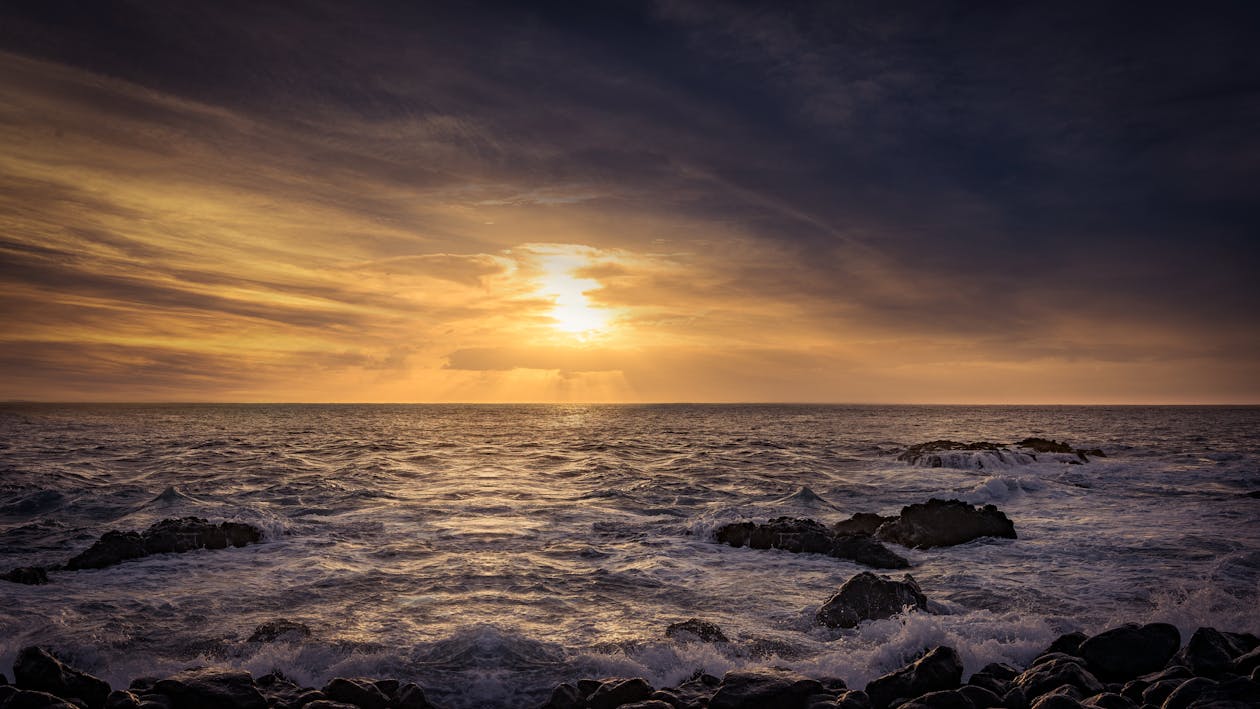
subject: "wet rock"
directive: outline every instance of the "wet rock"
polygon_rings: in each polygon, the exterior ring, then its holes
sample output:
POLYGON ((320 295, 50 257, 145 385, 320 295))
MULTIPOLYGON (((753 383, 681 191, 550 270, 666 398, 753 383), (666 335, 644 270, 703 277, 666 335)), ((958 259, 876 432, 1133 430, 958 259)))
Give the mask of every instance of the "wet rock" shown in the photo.
POLYGON ((1029 665, 1030 669, 1038 665, 1054 661, 1065 661, 1078 663, 1083 665, 1083 659, 1078 656, 1060 652, 1050 652, 1037 656, 1029 665))
POLYGON ((125 690, 114 690, 107 697, 104 705, 104 709, 139 709, 140 705, 140 700, 136 695, 129 691, 125 690))
POLYGON ((153 693, 169 697, 179 709, 213 709, 230 706, 235 709, 266 709, 267 703, 248 672, 210 668, 202 668, 183 671, 153 684, 153 693))
POLYGON ((339 678, 332 680, 325 685, 322 690, 327 697, 333 700, 354 705, 363 709, 386 709, 389 703, 389 697, 378 688, 372 680, 364 678, 339 678))
POLYGON ((956 690, 946 690, 927 693, 909 701, 899 705, 899 709, 975 709, 975 707, 967 697, 956 690))
POLYGON ((1039 453, 1073 453, 1077 452, 1068 444, 1049 439, 1035 437, 1029 437, 1015 444, 1017 446, 1030 449, 1039 453))
POLYGON ((1012 709, 1028 709, 1029 703, 1027 696, 1023 690, 1017 686, 1014 686, 1003 695, 1003 706, 1012 709))
POLYGON ((1099 709, 1135 709, 1139 706, 1133 701, 1128 698, 1116 693, 1107 692, 1094 695, 1081 701, 1082 705, 1088 707, 1096 707, 1099 709))
POLYGON ((1002 706, 1003 702, 1001 695, 995 692, 980 686, 972 684, 962 685, 957 691, 969 701, 975 709, 987 709, 1002 706))
POLYGON ((721 683, 721 679, 711 675, 700 673, 675 687, 658 689, 649 698, 664 701, 675 707, 692 707, 705 705, 721 683))
POLYGON ((960 686, 963 667, 960 657, 954 649, 946 646, 938 646, 914 662, 902 668, 873 680, 866 686, 866 691, 876 709, 883 709, 899 698, 915 698, 930 692, 956 689, 960 686))
POLYGON ((816 613, 815 621, 828 627, 853 628, 864 620, 888 618, 903 612, 907 606, 923 610, 927 609, 927 600, 918 585, 910 575, 906 574, 901 582, 867 572, 862 572, 852 577, 842 585, 838 592, 828 599, 816 613))
POLYGON ((830 530, 839 535, 873 535, 878 528, 884 523, 895 519, 895 517, 887 517, 871 513, 856 513, 848 519, 834 524, 830 530))
POLYGON ((284 619, 279 619, 263 623, 257 626, 249 638, 247 642, 273 642, 277 640, 297 640, 311 636, 311 632, 308 626, 301 623, 284 619))
POLYGON ((603 680, 598 688, 586 699, 586 705, 592 709, 613 709, 622 705, 647 700, 653 692, 652 686, 645 680, 641 678, 614 678, 603 680))
POLYGON ((584 706, 585 698, 575 685, 563 683, 554 688, 548 701, 542 705, 539 709, 580 709, 584 706))
POLYGON ((979 442, 965 443, 941 439, 911 446, 897 457, 897 460, 909 463, 913 465, 923 465, 929 467, 942 467, 946 463, 940 454, 954 452, 987 451, 1000 452, 1004 450, 1003 446, 989 442, 979 442))
POLYGON ((1012 680, 1020 674, 1019 670, 1007 664, 1001 663, 991 663, 972 675, 967 684, 980 687, 992 692, 1000 697, 1009 691, 1012 680))
POLYGON ((717 642, 725 643, 729 641, 722 631, 720 627, 713 623, 695 618, 689 620, 670 624, 666 629, 665 633, 667 637, 684 641, 717 642))
POLYGON ((1158 706, 1162 705, 1165 699, 1178 687, 1184 682, 1180 679, 1166 679, 1150 684, 1142 693, 1142 703, 1158 706))
POLYGON ((1159 670, 1176 654, 1181 645, 1181 637, 1176 627, 1165 623, 1154 623, 1145 625, 1129 624, 1107 630, 1084 641, 1079 648, 1080 655, 1086 662, 1087 668, 1098 678, 1105 681, 1125 681, 1159 670))
POLYGON ((1201 627, 1195 631, 1187 645, 1176 654, 1172 661, 1175 664, 1185 665, 1197 676, 1218 678, 1232 669, 1234 659, 1243 655, 1249 650, 1245 636, 1229 635, 1208 627, 1201 627))
POLYGON ((48 693, 64 699, 79 698, 93 709, 103 707, 111 688, 105 681, 66 665, 42 648, 30 646, 20 650, 13 667, 16 686, 20 689, 48 693))
POLYGON ((359 709, 356 705, 325 699, 318 699, 303 705, 303 709, 359 709))
POLYGON ((1082 706, 1079 701, 1069 696, 1061 694, 1048 694, 1038 698, 1030 704, 1030 709, 1080 709, 1082 706))
POLYGON ((763 670, 735 671, 726 673, 708 705, 709 709, 799 709, 811 695, 823 693, 823 688, 820 682, 788 670, 765 669, 763 670))
POLYGON ((27 585, 42 585, 48 583, 47 569, 37 566, 31 567, 18 567, 11 570, 0 576, 0 580, 27 585))
POLYGON ((1184 709, 1193 708, 1231 709, 1235 707, 1260 707, 1260 684, 1246 677, 1236 677, 1219 682, 1205 678, 1196 678, 1188 680, 1178 687, 1164 700, 1163 709, 1184 709))
POLYGON ((907 561, 872 538, 855 535, 838 535, 825 526, 813 520, 787 517, 779 517, 761 525, 750 522, 743 522, 722 526, 715 534, 717 541, 738 547, 745 546, 757 549, 780 549, 796 553, 818 553, 849 560, 879 568, 905 568, 910 565, 907 561))
POLYGON ((390 709, 434 709, 434 707, 428 700, 421 687, 414 683, 407 683, 400 686, 394 696, 394 701, 390 709))
POLYGON ((4 709, 81 709, 80 707, 57 696, 44 692, 32 690, 19 690, 9 695, 3 704, 4 709))
POLYGON ((1068 685, 1078 690, 1082 696, 1088 696, 1105 691, 1105 687, 1074 658, 1059 657, 1034 665, 1014 679, 1013 684, 1023 690, 1026 697, 1032 700, 1061 686, 1068 685))
POLYGON ((674 709, 672 705, 666 702, 659 700, 648 699, 643 701, 620 705, 618 709, 674 709))
POLYGON ((1217 686, 1217 682, 1203 677, 1195 677, 1183 682, 1167 695, 1160 709, 1185 709, 1198 700, 1208 691, 1217 686))
POLYGON ((1079 657, 1080 649, 1081 644, 1089 637, 1084 632, 1072 632, 1061 635, 1053 641, 1049 647, 1041 653, 1038 657, 1059 653, 1079 657))
POLYGON ((872 705, 870 698, 865 691, 857 690, 850 690, 840 693, 835 700, 835 706, 839 709, 871 709, 872 705))
POLYGON ((1236 658, 1232 664, 1232 671, 1237 674, 1242 675, 1248 675, 1255 669, 1260 666, 1260 648, 1256 648, 1236 658))
POLYGON ((903 508, 898 518, 881 526, 877 532, 877 538, 913 548, 928 548, 961 544, 980 537, 1017 538, 1013 523, 993 505, 976 507, 959 500, 942 500, 933 498, 926 503, 911 505, 903 508))
POLYGON ((71 570, 105 568, 128 560, 160 553, 175 553, 201 549, 222 549, 230 546, 239 547, 261 540, 261 531, 247 524, 226 522, 216 525, 198 517, 169 518, 153 525, 141 533, 113 531, 108 532, 86 550, 68 561, 65 568, 71 570))

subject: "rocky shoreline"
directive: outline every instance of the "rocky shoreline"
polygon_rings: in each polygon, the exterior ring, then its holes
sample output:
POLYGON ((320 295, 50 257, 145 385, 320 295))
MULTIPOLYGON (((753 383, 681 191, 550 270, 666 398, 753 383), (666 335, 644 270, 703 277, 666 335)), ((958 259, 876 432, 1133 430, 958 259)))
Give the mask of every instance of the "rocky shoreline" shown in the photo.
MULTIPOLYGON (((1179 632, 1172 624, 1121 625, 1093 636, 1074 632, 1060 637, 1024 668, 992 663, 966 678, 959 654, 948 646, 929 647, 905 666, 868 682, 863 689, 850 688, 841 677, 809 677, 785 668, 771 667, 727 672, 722 678, 700 673, 673 687, 653 687, 646 679, 631 677, 588 679, 558 685, 539 709, 1044 709, 1240 709, 1260 706, 1260 637, 1200 627, 1183 646, 1179 632)), ((46 649, 32 646, 21 650, 13 667, 14 684, 0 674, 0 709, 438 709, 419 685, 394 679, 338 677, 319 687, 302 687, 276 671, 256 678, 244 671, 218 668, 191 668, 167 677, 146 677, 133 680, 126 689, 118 689, 61 661, 46 649)), ((725 642, 716 626, 693 620, 677 625, 698 641, 725 642)))

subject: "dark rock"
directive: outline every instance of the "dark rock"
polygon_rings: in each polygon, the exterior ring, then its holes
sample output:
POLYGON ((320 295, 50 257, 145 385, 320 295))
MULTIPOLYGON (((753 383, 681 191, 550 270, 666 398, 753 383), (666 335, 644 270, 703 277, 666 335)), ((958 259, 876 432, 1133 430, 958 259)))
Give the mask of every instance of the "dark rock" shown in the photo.
POLYGON ((682 640, 698 640, 702 642, 720 642, 725 643, 729 641, 722 631, 720 627, 713 623, 695 618, 670 624, 666 629, 665 633, 666 637, 682 640))
POLYGON ((391 705, 391 709, 434 709, 433 705, 429 702, 422 689, 418 684, 408 682, 399 687, 396 692, 394 701, 391 705))
POLYGON ((1255 491, 1251 491, 1243 494, 1243 496, 1250 498, 1256 499, 1260 499, 1260 489, 1255 491))
POLYGON ((1201 627, 1195 631, 1187 645, 1179 651, 1173 659, 1173 663, 1187 666, 1197 676, 1218 678, 1232 669, 1234 659, 1243 655, 1250 649, 1245 647, 1246 641, 1220 632, 1213 628, 1201 627))
POLYGON ((575 685, 563 683, 554 688, 549 700, 540 707, 540 709, 583 709, 585 698, 575 685))
POLYGON ((1056 653, 1060 653, 1072 656, 1080 657, 1080 646, 1088 637, 1084 632, 1072 632, 1061 635, 1053 641, 1049 647, 1041 653, 1038 657, 1049 655, 1056 653))
POLYGON ((828 599, 816 613, 815 622, 829 627, 852 628, 864 620, 888 618, 903 612, 907 606, 923 610, 927 609, 927 601, 919 586, 910 575, 906 574, 901 582, 867 572, 862 572, 852 577, 842 585, 838 592, 828 599))
POLYGON ((653 692, 651 685, 645 680, 641 678, 613 678, 603 680, 598 688, 586 699, 587 705, 591 709, 613 709, 622 705, 647 700, 653 692))
POLYGON ((153 693, 168 696, 179 709, 213 709, 230 706, 234 709, 266 709, 266 700, 254 684, 252 676, 248 672, 210 668, 202 668, 184 671, 158 681, 153 687, 153 693))
POLYGON ((672 705, 666 702, 659 700, 649 699, 647 700, 620 705, 618 709, 673 709, 672 705))
POLYGON ((27 585, 42 585, 48 583, 48 578, 46 569, 38 566, 22 567, 15 568, 0 576, 0 580, 27 585))
POLYGON ((664 701, 675 707, 693 707, 706 705, 711 696, 721 684, 721 680, 715 676, 704 674, 699 674, 672 688, 664 688, 654 691, 649 698, 664 701))
POLYGON ((976 507, 959 500, 942 500, 933 498, 926 503, 910 505, 903 508, 898 518, 881 526, 875 535, 880 539, 897 543, 912 548, 928 548, 961 544, 980 537, 1017 538, 1013 523, 993 505, 976 507))
POLYGON ((1089 670, 1098 678, 1107 681, 1125 681, 1159 670, 1176 654, 1181 645, 1181 637, 1176 627, 1165 623, 1154 623, 1141 626, 1130 624, 1107 630, 1084 641, 1080 646, 1080 656, 1084 659, 1089 670))
POLYGON ((359 709, 356 705, 325 699, 318 699, 304 705, 304 709, 359 709))
POLYGON ((1032 700, 1063 685, 1068 685, 1080 691, 1083 697, 1104 692, 1104 686, 1075 659, 1055 658, 1031 667, 1013 680, 1013 684, 1022 689, 1026 697, 1032 700))
POLYGON ((865 689, 876 709, 883 709, 899 698, 914 698, 930 692, 955 689, 960 686, 963 668, 961 660, 954 648, 939 646, 909 665, 871 681, 865 689))
POLYGON ((1061 694, 1048 694, 1037 698, 1030 706, 1030 709, 1080 709, 1082 705, 1075 699, 1069 696, 1061 694))
POLYGON ((847 520, 834 524, 831 529, 836 535, 873 535, 878 528, 884 523, 895 519, 895 517, 887 517, 871 513, 856 513, 847 520))
POLYGON ((945 464, 939 453, 961 451, 988 451, 1001 452, 1005 449, 999 444, 987 442, 979 442, 965 443, 947 440, 935 440, 929 442, 913 445, 898 456, 897 460, 909 463, 913 465, 924 465, 930 467, 941 467, 945 464))
POLYGON ((2 705, 4 709, 79 709, 81 708, 57 696, 45 692, 32 690, 19 690, 10 695, 2 705))
POLYGON ((247 642, 272 642, 278 640, 296 640, 310 636, 311 632, 308 626, 301 623, 284 619, 279 619, 263 623, 257 626, 249 638, 247 642))
POLYGON ((1029 669, 1038 665, 1048 663, 1054 661, 1064 661, 1073 662, 1084 665, 1084 660, 1078 656, 1060 652, 1048 652, 1038 656, 1029 664, 1029 669))
POLYGON ((1020 447, 1027 448, 1039 453, 1074 453, 1076 452, 1070 445, 1049 439, 1034 437, 1029 437, 1019 442, 1015 445, 1020 447))
POLYGON ((292 708, 303 707, 315 701, 322 700, 327 700, 327 696, 322 691, 315 689, 307 689, 298 694, 299 695, 288 704, 292 708))
POLYGON ((980 687, 990 691, 1000 697, 1009 691, 1012 680, 1021 672, 1015 668, 1005 663, 991 663, 972 675, 967 684, 980 687))
POLYGON ((114 690, 107 697, 104 705, 104 709, 139 709, 140 705, 140 700, 136 695, 126 690, 114 690))
POLYGON ((968 698, 957 690, 947 690, 927 693, 909 701, 899 705, 899 709, 976 709, 968 698))
POLYGON ((1183 682, 1167 695, 1160 709, 1185 709, 1198 700, 1208 691, 1217 686, 1217 682, 1207 678, 1195 677, 1183 682))
POLYGON ((399 691, 401 684, 398 679, 378 679, 372 683, 383 693, 388 697, 393 698, 399 691))
POLYGON ((822 693, 823 688, 820 682, 791 671, 778 669, 765 669, 761 670, 735 671, 726 673, 708 705, 709 709, 799 709, 811 695, 822 693))
POLYGON ((859 535, 838 535, 823 525, 813 520, 787 517, 779 517, 760 525, 750 522, 743 522, 722 526, 715 534, 717 541, 738 547, 745 546, 757 549, 780 549, 796 553, 818 553, 849 560, 879 568, 905 568, 910 565, 907 561, 872 538, 859 535))
POLYGON ((1029 703, 1027 696, 1021 687, 1013 686, 1003 696, 1003 705, 1009 709, 1028 709, 1029 703))
POLYGON ((201 549, 222 549, 230 546, 239 547, 261 540, 261 531, 247 524, 226 522, 215 525, 202 518, 187 517, 162 520, 140 533, 109 531, 85 551, 69 560, 64 568, 71 570, 103 568, 128 560, 160 553, 175 553, 201 549))
POLYGON ((1172 664, 1159 671, 1137 678, 1149 684, 1166 679, 1188 679, 1194 676, 1188 667, 1181 665, 1172 664))
POLYGON ((0 683, 0 706, 11 696, 21 691, 15 687, 6 683, 0 683))
POLYGON ((1150 684, 1142 693, 1142 700, 1143 704, 1152 704, 1157 706, 1162 705, 1165 699, 1178 687, 1186 680, 1178 679, 1166 679, 1150 684))
POLYGON ((111 687, 104 681, 66 665, 41 648, 30 645, 20 651, 13 667, 16 686, 20 689, 48 693, 64 699, 79 698, 93 709, 103 707, 111 687))
POLYGON ((958 692, 968 699, 975 709, 987 709, 1002 706, 1003 702, 1001 695, 984 687, 972 684, 967 684, 959 688, 958 692))
POLYGON ((389 703, 389 699, 370 679, 362 678, 342 678, 338 677, 328 682, 322 690, 326 696, 333 700, 354 705, 363 709, 386 709, 389 703))
POLYGON ((1260 667, 1260 648, 1256 648, 1236 658, 1232 664, 1232 669, 1234 673, 1241 675, 1249 675, 1256 667, 1260 667))
POLYGON ((835 702, 836 709, 872 709, 871 700, 865 691, 857 690, 850 690, 842 693, 837 696, 835 702))
POLYGON ((1082 705, 1088 707, 1096 707, 1099 709, 1134 709, 1138 706, 1135 702, 1120 694, 1108 692, 1094 695, 1081 701, 1082 705))

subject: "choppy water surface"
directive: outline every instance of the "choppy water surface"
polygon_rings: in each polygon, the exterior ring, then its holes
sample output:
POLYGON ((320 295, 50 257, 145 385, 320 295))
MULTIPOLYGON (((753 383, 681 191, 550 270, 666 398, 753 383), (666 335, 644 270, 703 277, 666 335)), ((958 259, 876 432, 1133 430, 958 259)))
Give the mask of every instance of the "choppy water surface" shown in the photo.
POLYGON ((246 548, 156 556, 101 570, 54 573, 48 586, 0 585, 0 667, 27 643, 49 644, 114 684, 195 664, 228 664, 263 673, 275 667, 307 685, 355 674, 415 679, 437 700, 453 707, 532 705, 561 680, 622 674, 673 684, 700 668, 715 674, 740 666, 776 664, 863 684, 929 643, 959 648, 970 672, 991 661, 1025 662, 1060 632, 1131 620, 1167 620, 1189 633, 1200 624, 1260 633, 1260 501, 1240 494, 1260 487, 1260 408, 624 406, 85 406, 10 405, 0 409, 0 567, 62 563, 108 529, 141 529, 164 517, 191 515, 253 523, 266 530, 266 542, 246 548), (816 608, 861 566, 831 558, 719 546, 710 533, 720 523, 788 514, 833 522, 859 511, 886 513, 935 496, 995 503, 1013 519, 1020 538, 904 553, 936 613, 865 624, 853 631, 822 629, 811 623, 816 608), (894 459, 907 445, 934 439, 1015 441, 1033 434, 1109 453, 1081 467, 1045 462, 994 470, 913 468, 894 459), (665 641, 665 625, 694 616, 717 622, 734 641, 727 647, 665 641), (245 642, 255 625, 278 617, 303 622, 314 630, 307 640, 261 644, 245 642), (825 501, 792 496, 805 485, 825 501))

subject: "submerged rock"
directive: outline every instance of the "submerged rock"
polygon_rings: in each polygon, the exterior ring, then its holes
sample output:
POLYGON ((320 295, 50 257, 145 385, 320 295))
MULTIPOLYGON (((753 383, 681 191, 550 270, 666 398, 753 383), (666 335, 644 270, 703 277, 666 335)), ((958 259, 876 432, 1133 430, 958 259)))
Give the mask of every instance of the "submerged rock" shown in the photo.
POLYGON ((1079 645, 1079 654, 1086 662, 1088 669, 1098 678, 1105 681, 1126 681, 1162 669, 1176 653, 1181 644, 1180 634, 1176 627, 1164 622, 1144 625, 1129 624, 1108 630, 1087 639, 1079 645))
POLYGON ((249 638, 247 642, 272 642, 278 640, 295 640, 309 637, 311 633, 309 627, 301 623, 284 619, 278 619, 259 624, 249 638))
POLYGON ((139 533, 114 531, 108 532, 86 550, 68 561, 65 568, 71 570, 104 568, 132 559, 160 553, 175 553, 201 549, 222 549, 229 546, 240 547, 262 540, 260 529, 243 523, 225 522, 215 525, 199 517, 168 518, 139 533))
POLYGON ((0 576, 0 580, 29 585, 40 585, 48 583, 48 578, 46 569, 38 566, 30 567, 17 567, 0 576))
POLYGON ((922 467, 974 468, 979 469, 1017 465, 1025 465, 1039 460, 1038 455, 1051 456, 1053 460, 1068 463, 1078 463, 1089 462, 1089 455, 1105 457, 1103 451, 1096 449, 1087 450, 1077 449, 1066 443, 1038 437, 1029 437, 1011 445, 985 441, 975 442, 963 442, 947 440, 936 440, 911 446, 898 456, 898 460, 922 467))
POLYGON ((828 599, 816 613, 815 621, 828 627, 851 628, 866 620, 889 618, 902 612, 908 607, 926 610, 927 600, 915 580, 907 574, 901 582, 867 572, 861 572, 844 583, 838 592, 828 599))
POLYGON ((682 640, 697 640, 708 643, 719 642, 725 643, 729 641, 722 631, 720 627, 713 623, 694 618, 688 620, 671 624, 666 628, 665 635, 670 638, 682 640))
POLYGON ((866 690, 875 709, 883 709, 898 699, 913 699, 932 692, 956 689, 960 687, 963 668, 961 659, 955 649, 939 645, 914 662, 895 671, 875 679, 868 683, 866 690))
POLYGON ((80 699, 91 709, 102 708, 110 692, 110 685, 103 680, 66 665, 42 648, 30 645, 20 651, 13 667, 16 686, 20 689, 48 693, 64 699, 80 699))
POLYGON ((746 546, 756 549, 780 549, 796 553, 818 553, 849 560, 876 568, 908 568, 909 562, 872 538, 859 535, 837 535, 830 529, 814 520, 788 517, 779 517, 761 525, 750 522, 743 522, 726 525, 718 529, 715 535, 718 541, 737 547, 746 546))
POLYGON ((904 507, 897 519, 883 524, 876 533, 877 538, 913 548, 926 548, 957 545, 982 537, 1017 538, 1014 526, 1010 519, 993 505, 976 507, 959 500, 942 500, 934 498, 925 503, 915 504, 904 507))

